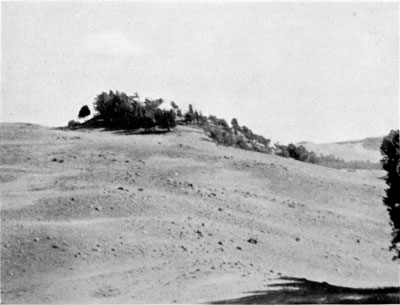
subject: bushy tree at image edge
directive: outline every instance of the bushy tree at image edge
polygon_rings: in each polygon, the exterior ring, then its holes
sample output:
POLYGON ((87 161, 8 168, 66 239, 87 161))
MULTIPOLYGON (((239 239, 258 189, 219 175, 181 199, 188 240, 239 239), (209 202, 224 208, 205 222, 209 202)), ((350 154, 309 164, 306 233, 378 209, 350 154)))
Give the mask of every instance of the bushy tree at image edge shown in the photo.
POLYGON ((390 217, 392 228, 392 244, 391 249, 397 253, 394 259, 400 259, 400 246, 399 248, 400 240, 400 159, 399 136, 399 130, 392 130, 383 140, 380 149, 382 156, 381 164, 383 168, 387 173, 385 180, 388 187, 386 190, 386 195, 383 200, 383 202, 387 208, 390 217))

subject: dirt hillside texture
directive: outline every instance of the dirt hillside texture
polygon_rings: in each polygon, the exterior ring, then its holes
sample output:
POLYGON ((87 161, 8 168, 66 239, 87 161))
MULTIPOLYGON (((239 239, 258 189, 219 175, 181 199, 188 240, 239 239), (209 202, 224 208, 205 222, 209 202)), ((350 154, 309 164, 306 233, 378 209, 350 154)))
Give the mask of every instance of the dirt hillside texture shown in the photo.
POLYGON ((218 146, 209 140, 200 129, 179 126, 174 132, 156 135, 128 135, 96 130, 84 131, 70 131, 54 130, 30 124, 2 124, 0 128, 1 147, 0 172, 1 198, 1 300, 6 303, 197 303, 242 297, 248 291, 262 290, 282 276, 306 278, 310 280, 348 287, 399 286, 398 264, 392 261, 393 253, 388 252, 391 236, 388 215, 381 201, 385 186, 382 171, 366 171, 346 172, 264 154, 218 146))

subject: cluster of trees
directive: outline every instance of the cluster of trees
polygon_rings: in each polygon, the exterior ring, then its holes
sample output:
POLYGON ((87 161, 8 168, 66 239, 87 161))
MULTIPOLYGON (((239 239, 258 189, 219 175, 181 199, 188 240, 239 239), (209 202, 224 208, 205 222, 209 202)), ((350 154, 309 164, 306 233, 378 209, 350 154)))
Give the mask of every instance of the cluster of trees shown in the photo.
POLYGON ((311 163, 317 163, 317 157, 315 153, 307 151, 305 147, 301 145, 297 146, 291 143, 290 144, 286 146, 286 145, 275 144, 275 149, 274 147, 275 154, 284 157, 288 158, 292 158, 299 161, 311 163))
POLYGON ((203 126, 207 124, 207 117, 202 114, 201 111, 194 110, 193 106, 190 104, 189 103, 188 111, 184 114, 183 119, 183 121, 181 118, 180 123, 182 123, 192 125, 198 125, 203 126))
MULTIPOLYGON (((95 113, 93 118, 82 125, 87 126, 93 126, 120 129, 137 129, 142 128, 149 130, 156 128, 166 129, 169 131, 176 126, 176 112, 174 108, 170 110, 161 109, 160 106, 164 103, 163 99, 157 99, 153 100, 147 99, 143 102, 141 102, 137 93, 133 96, 129 96, 123 92, 115 92, 111 91, 108 93, 104 92, 100 94, 95 98, 94 107, 95 113)), ((86 105, 79 110, 78 118, 84 118, 90 115, 90 108, 86 105)), ((69 125, 74 127, 74 122, 70 122, 69 125)), ((177 107, 175 103, 171 102, 172 103, 177 107)))
POLYGON ((381 162, 383 168, 387 173, 385 179, 388 187, 386 190, 386 195, 383 200, 384 203, 387 208, 391 220, 392 230, 392 250, 396 251, 396 255, 394 258, 400 259, 400 159, 399 136, 399 130, 392 130, 383 140, 380 148, 382 156, 381 162))
POLYGON ((96 120, 102 120, 105 126, 117 128, 136 129, 140 128, 151 129, 157 127, 170 130, 176 126, 176 113, 172 110, 167 110, 158 108, 164 103, 163 99, 157 99, 153 100, 147 99, 143 102, 140 101, 137 93, 132 96, 128 96, 123 92, 116 92, 110 91, 108 94, 104 92, 97 96, 94 103, 94 108, 97 113, 95 117, 96 120))
POLYGON ((273 149, 269 146, 270 142, 270 139, 267 139, 260 135, 253 133, 249 128, 245 126, 241 127, 238 122, 236 118, 233 118, 231 122, 231 128, 225 119, 220 119, 215 116, 208 116, 207 124, 204 125, 204 128, 209 137, 210 137, 219 144, 227 146, 231 146, 243 149, 248 150, 256 151, 266 153, 271 153, 273 149))

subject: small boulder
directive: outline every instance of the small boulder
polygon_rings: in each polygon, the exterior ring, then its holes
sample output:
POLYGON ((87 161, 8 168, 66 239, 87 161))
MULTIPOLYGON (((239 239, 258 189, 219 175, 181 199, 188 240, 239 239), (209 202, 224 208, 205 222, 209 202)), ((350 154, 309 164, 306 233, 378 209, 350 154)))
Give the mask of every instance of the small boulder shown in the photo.
POLYGON ((254 244, 254 245, 258 243, 258 241, 256 239, 252 238, 251 238, 247 240, 250 244, 254 244))

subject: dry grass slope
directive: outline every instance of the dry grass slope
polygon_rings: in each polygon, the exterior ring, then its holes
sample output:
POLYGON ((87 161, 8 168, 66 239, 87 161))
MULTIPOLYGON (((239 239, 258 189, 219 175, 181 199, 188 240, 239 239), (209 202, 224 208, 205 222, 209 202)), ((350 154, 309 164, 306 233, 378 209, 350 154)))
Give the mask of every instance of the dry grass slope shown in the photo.
POLYGON ((384 189, 383 172, 370 171, 344 172, 269 155, 218 146, 208 140, 201 130, 181 126, 173 133, 153 135, 124 135, 96 130, 63 131, 25 124, 2 124, 0 128, 1 238, 1 298, 4 303, 137 303, 208 302, 242 297, 246 291, 265 290, 281 276, 297 277, 346 287, 376 287, 398 285, 398 267, 387 250, 391 232, 386 211, 381 201, 384 189))

